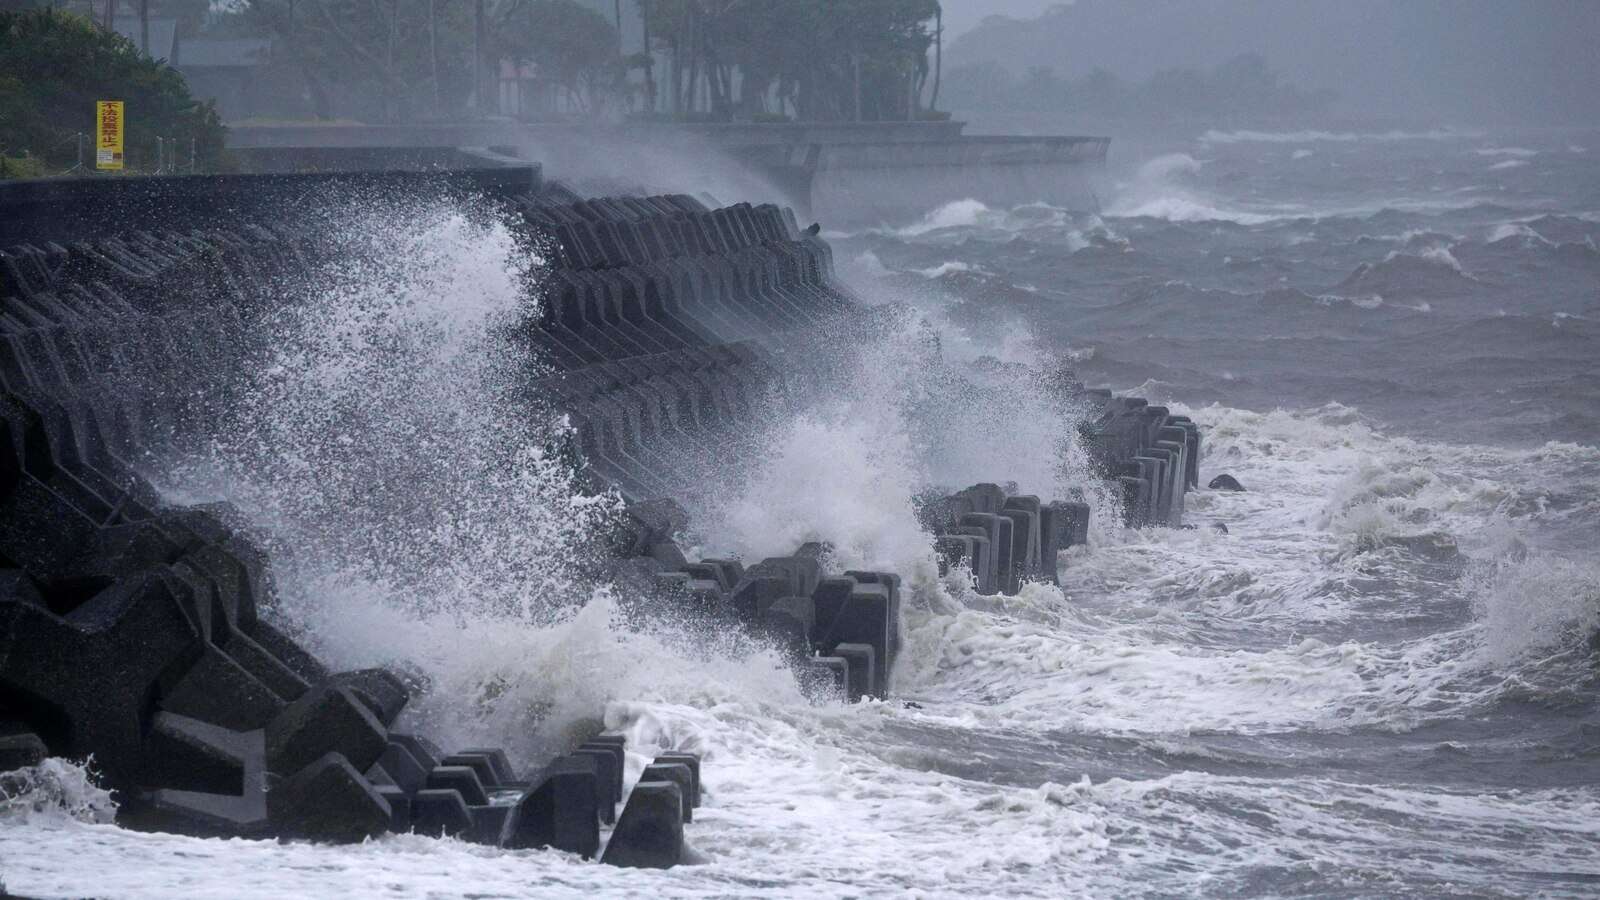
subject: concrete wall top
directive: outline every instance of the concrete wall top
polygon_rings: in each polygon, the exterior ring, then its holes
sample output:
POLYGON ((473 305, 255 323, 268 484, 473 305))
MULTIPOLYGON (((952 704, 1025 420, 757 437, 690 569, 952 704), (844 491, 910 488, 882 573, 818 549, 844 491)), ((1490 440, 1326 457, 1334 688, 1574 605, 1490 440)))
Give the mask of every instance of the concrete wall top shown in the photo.
POLYGON ((520 123, 505 120, 451 124, 372 125, 364 124, 314 124, 230 125, 226 146, 237 149, 280 147, 440 147, 513 145, 543 141, 706 141, 721 147, 734 148, 806 144, 911 143, 946 141, 959 138, 966 123, 959 122, 788 123, 520 123))
POLYGON ((858 143, 824 146, 813 155, 804 148, 789 149, 787 164, 823 170, 934 167, 987 167, 1025 164, 1030 165, 1080 164, 1105 161, 1110 138, 1064 137, 965 136, 957 140, 915 144, 893 143, 858 143))
POLYGON ((184 230, 272 221, 277 214, 338 193, 370 191, 389 196, 406 196, 425 191, 454 190, 497 196, 519 196, 536 191, 542 181, 539 166, 525 165, 430 171, 384 171, 294 174, 227 174, 156 176, 105 176, 0 181, 0 248, 22 243, 69 242, 99 238, 136 230, 184 230))

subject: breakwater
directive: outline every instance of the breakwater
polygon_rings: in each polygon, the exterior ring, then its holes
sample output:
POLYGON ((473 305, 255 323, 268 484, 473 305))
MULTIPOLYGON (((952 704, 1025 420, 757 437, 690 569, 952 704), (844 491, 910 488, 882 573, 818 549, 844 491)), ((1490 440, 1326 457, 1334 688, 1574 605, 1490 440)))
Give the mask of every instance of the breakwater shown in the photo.
MULTIPOLYGON (((390 190, 462 192, 449 178, 369 175, 177 183, 194 205, 144 207, 82 240, 48 237, 0 252, 0 374, 5 394, 0 550, 6 562, 0 683, 6 769, 48 756, 90 757, 121 801, 120 819, 135 827, 212 834, 351 840, 393 830, 455 835, 505 847, 551 846, 597 856, 626 865, 671 865, 682 855, 682 828, 700 795, 699 760, 672 747, 639 747, 593 732, 519 773, 499 748, 438 748, 406 725, 406 706, 432 686, 395 669, 330 670, 275 616, 271 561, 233 508, 179 504, 152 486, 164 456, 236 415, 228 388, 261 362, 258 324, 293 297, 287 286, 341 250, 326 208, 390 190), (236 200, 199 228, 185 228, 209 187, 236 200)), ((473 180, 469 192, 520 219, 546 259, 539 304, 517 329, 542 361, 521 389, 570 417, 564 452, 592 487, 624 502, 606 535, 601 575, 624 589, 765 635, 792 653, 796 670, 827 696, 887 697, 900 651, 904 586, 897 572, 833 569, 827 544, 808 541, 784 557, 688 560, 678 541, 687 515, 723 474, 757 456, 756 429, 839 387, 841 357, 884 337, 885 312, 863 304, 834 277, 829 246, 776 205, 711 208, 685 195, 584 199, 526 169, 473 180)), ((937 541, 944 570, 968 570, 981 593, 1016 593, 1027 580, 1054 580, 1059 552, 1084 541, 1089 515, 1117 515, 1131 524, 1181 524, 1183 492, 1194 485, 1199 435, 1193 424, 1158 407, 1086 389, 1064 370, 1033 374, 1083 425, 1101 475, 1119 487, 1118 508, 1093 510, 1079 497, 1039 498, 988 483, 920 499, 919 515, 937 541)), ((925 359, 959 389, 976 390, 933 347, 925 359)))
POLYGON ((1025 136, 966 134, 963 121, 848 123, 464 123, 457 125, 239 125, 229 129, 228 147, 248 171, 297 171, 415 164, 438 167, 460 147, 496 148, 545 165, 568 181, 582 183, 599 193, 681 191, 730 199, 771 200, 832 226, 908 221, 942 203, 971 198, 996 207, 1041 203, 1079 210, 1098 210, 1109 138, 1086 136, 1025 136))

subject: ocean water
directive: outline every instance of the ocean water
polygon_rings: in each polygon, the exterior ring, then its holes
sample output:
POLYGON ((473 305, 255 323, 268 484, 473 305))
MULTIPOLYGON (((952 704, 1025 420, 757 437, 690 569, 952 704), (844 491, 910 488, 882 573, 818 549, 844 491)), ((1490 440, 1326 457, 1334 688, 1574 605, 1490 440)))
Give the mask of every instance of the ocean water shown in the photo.
POLYGON ((285 352, 246 394, 259 429, 174 460, 164 486, 178 497, 234 499, 274 542, 286 616, 339 666, 397 662, 427 675, 437 690, 407 715, 448 744, 503 743, 527 763, 599 719, 637 741, 703 753, 706 801, 688 832, 697 863, 661 873, 611 869, 552 852, 510 852, 406 835, 345 847, 136 834, 108 825, 109 801, 76 766, 48 763, 25 793, 0 805, 0 879, 21 895, 129 897, 912 896, 1591 896, 1600 889, 1600 676, 1592 643, 1600 611, 1600 133, 1213 131, 1114 151, 1113 171, 1098 214, 955 201, 912 221, 830 236, 842 272, 867 302, 899 304, 904 329, 857 360, 843 391, 772 427, 759 460, 695 512, 694 550, 756 558, 824 537, 842 564, 900 570, 913 594, 893 700, 848 706, 812 702, 769 649, 649 612, 563 568, 607 500, 583 496, 541 442, 560 422, 523 414, 505 373, 530 364, 497 340, 497 322, 518 314, 541 262, 495 222, 442 209, 351 230, 410 245, 411 271, 359 272, 278 324, 285 352), (1077 487, 1100 499, 1073 440, 1070 414, 1026 387, 1025 367, 1065 358, 1085 381, 1167 403, 1206 430, 1201 481, 1230 472, 1249 490, 1190 494, 1187 530, 1127 531, 1097 517, 1089 545, 1064 555, 1062 584, 992 599, 937 571, 911 502, 921 487, 997 480, 1052 497, 1077 487), (364 488, 377 470, 404 472, 453 511, 364 488), (919 365, 929 333, 978 388, 954 391, 919 365))

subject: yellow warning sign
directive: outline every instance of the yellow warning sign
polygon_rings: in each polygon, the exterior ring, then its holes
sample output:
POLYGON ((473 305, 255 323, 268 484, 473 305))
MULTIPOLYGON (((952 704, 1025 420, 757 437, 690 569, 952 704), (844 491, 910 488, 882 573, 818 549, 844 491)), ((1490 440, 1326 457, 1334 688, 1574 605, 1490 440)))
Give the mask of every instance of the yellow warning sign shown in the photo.
POLYGON ((122 170, 124 166, 124 101, 96 101, 96 168, 102 170, 122 170))

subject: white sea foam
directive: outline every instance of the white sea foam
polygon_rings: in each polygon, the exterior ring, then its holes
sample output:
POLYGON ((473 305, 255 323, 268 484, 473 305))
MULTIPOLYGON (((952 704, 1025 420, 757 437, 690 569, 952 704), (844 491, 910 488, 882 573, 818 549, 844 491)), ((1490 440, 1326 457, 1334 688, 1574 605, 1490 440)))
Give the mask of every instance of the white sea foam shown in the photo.
MULTIPOLYGON (((666 871, 607 868, 553 852, 505 852, 457 841, 401 836, 349 847, 252 841, 209 841, 79 824, 8 834, 8 888, 33 896, 95 894, 134 898, 264 898, 382 893, 397 898, 480 896, 793 896, 800 893, 1059 896, 1191 892, 1198 883, 1225 895, 1249 892, 1252 873, 1303 870, 1307 858, 1326 859, 1343 883, 1393 884, 1398 871, 1427 884, 1482 885, 1490 872, 1495 889, 1548 893, 1551 872, 1588 876, 1585 852, 1600 835, 1600 801, 1573 789, 1480 792, 1347 782, 1331 778, 1280 779, 1183 771, 1146 779, 1042 779, 1018 788, 984 785, 938 771, 958 760, 936 746, 952 730, 880 709, 829 723, 778 723, 759 710, 736 707, 711 716, 730 753, 703 771, 715 799, 697 811, 691 839, 710 862, 666 871), (924 727, 928 746, 892 753, 870 741, 872 730, 904 724, 924 727), (828 738, 827 730, 842 727, 852 737, 828 738)), ((656 710, 663 723, 686 724, 692 711, 656 710)))
POLYGON ((913 511, 912 496, 931 485, 955 490, 982 481, 1011 482, 1022 492, 1063 500, 1073 486, 1099 492, 1068 415, 1037 388, 1037 367, 1045 361, 1030 332, 1016 324, 1003 330, 997 340, 977 342, 966 335, 946 333, 940 339, 946 361, 966 369, 969 383, 948 381, 928 357, 930 317, 909 312, 888 339, 848 362, 850 374, 840 392, 793 419, 778 423, 763 439, 765 449, 753 471, 729 479, 729 490, 709 497, 695 513, 705 549, 754 559, 791 553, 802 541, 829 541, 841 568, 894 569, 920 590, 935 591, 931 537, 920 529, 913 511))
POLYGON ((1528 165, 1528 161, 1524 159, 1507 159, 1495 163, 1489 166, 1489 170, 1506 170, 1520 168, 1524 167, 1528 165))
POLYGON ((1175 222, 1228 221, 1240 224, 1259 224, 1273 220, 1276 215, 1226 208, 1213 201, 1192 184, 1192 177, 1202 169, 1202 163, 1190 155, 1179 153, 1157 157, 1142 165, 1130 183, 1124 184, 1106 209, 1106 215, 1121 218, 1158 218, 1175 222))
POLYGON ((918 222, 897 230, 897 233, 907 236, 916 236, 943 229, 974 226, 993 214, 993 210, 980 201, 970 198, 949 202, 928 213, 918 222))
POLYGON ((1242 130, 1227 132, 1213 130, 1205 133, 1200 139, 1203 143, 1228 144, 1252 142, 1265 143, 1379 143, 1422 140, 1451 140, 1475 136, 1477 133, 1446 130, 1434 130, 1419 132, 1396 130, 1366 133, 1358 132, 1335 132, 1312 130, 1277 132, 1242 130))
MULTIPOLYGON (((1005 775, 1005 760, 1043 744, 1072 746, 1073 733, 1155 735, 1161 752, 1206 757, 1205 734, 1331 730, 1370 725, 1401 729, 1475 708, 1505 690, 1523 691, 1545 657, 1580 640, 1596 609, 1594 572, 1572 563, 1507 565, 1477 583, 1482 613, 1465 626, 1415 638, 1327 640, 1307 634, 1334 624, 1407 621, 1418 609, 1397 600, 1357 606, 1341 588, 1346 578, 1396 577, 1379 548, 1346 555, 1348 509, 1385 505, 1379 536, 1451 531, 1463 546, 1491 509, 1512 524, 1545 516, 1535 494, 1594 465, 1595 449, 1558 443, 1522 450, 1429 444, 1387 436, 1347 406, 1297 412, 1178 407, 1208 429, 1201 479, 1224 469, 1242 478, 1248 492, 1191 494, 1191 520, 1226 522, 1232 531, 1102 531, 1093 548, 1065 554, 1063 587, 1032 584, 1016 598, 978 598, 952 578, 938 584, 941 602, 910 610, 899 692, 923 705, 810 706, 776 659, 758 652, 704 653, 701 636, 624 628, 603 596, 563 623, 499 633, 486 624, 438 647, 441 656, 470 651, 485 658, 479 680, 449 683, 450 692, 507 691, 525 700, 571 696, 638 747, 675 746, 703 753, 706 800, 687 836, 704 863, 663 872, 612 869, 553 852, 495 850, 450 840, 393 836, 351 847, 144 835, 55 815, 47 823, 4 824, 8 888, 29 895, 273 897, 372 890, 399 897, 481 894, 720 896, 841 892, 1059 896, 1079 889, 1114 894, 1165 885, 1179 892, 1197 876, 1223 889, 1240 886, 1238 867, 1286 865, 1309 856, 1392 879, 1395 864, 1371 859, 1375 853, 1414 853, 1413 872, 1471 885, 1486 866, 1504 887, 1511 869, 1570 870, 1600 833, 1600 801, 1571 789, 1488 793, 1346 782, 1326 777, 1256 778, 1185 771, 1139 780, 1005 775), (986 780, 971 780, 974 735, 1010 748, 982 764, 986 780), (1528 484, 1527 472, 1545 472, 1545 485, 1528 484)), ((387 629, 356 611, 342 628, 387 629)), ((630 785, 647 757, 628 755, 630 785)))
POLYGON ((1443 244, 1430 244, 1415 250, 1398 250, 1390 251, 1379 265, 1385 267, 1411 260, 1419 260, 1425 263, 1445 269, 1467 278, 1471 277, 1463 269, 1459 261, 1451 251, 1450 247, 1443 244))
POLYGON ((917 270, 917 272, 927 278, 934 279, 953 273, 982 272, 982 268, 963 261, 955 260, 944 262, 936 266, 917 270))
MULTIPOLYGON (((1123 532, 1106 513, 1103 497, 1090 546, 1063 555, 1063 586, 1029 584, 1019 597, 977 597, 958 575, 930 579, 927 540, 909 514, 909 496, 924 481, 1013 480, 1048 497, 1087 483, 1068 420, 1024 389, 943 403, 909 324, 848 389, 772 432, 761 465, 705 536, 750 553, 789 552, 800 538, 830 539, 843 562, 901 567, 913 598, 895 703, 811 706, 781 661, 757 643, 628 614, 631 599, 564 578, 546 582, 494 558, 574 547, 558 526, 523 505, 581 503, 557 470, 528 459, 514 465, 534 483, 492 482, 529 545, 484 522, 480 494, 423 477, 429 493, 464 513, 424 533, 341 485, 338 446, 368 449, 408 474, 384 434, 410 441, 432 467, 458 457, 433 454, 429 442, 459 440, 428 411, 455 395, 432 387, 415 408, 384 390, 349 427, 314 403, 306 429, 275 422, 310 475, 270 468, 269 488, 315 490, 318 471, 353 513, 300 497, 255 499, 288 523, 399 525, 376 557, 384 566, 298 566, 284 610, 317 635, 321 648, 339 666, 405 659, 437 685, 407 722, 433 729, 452 744, 508 744, 525 761, 583 725, 598 711, 635 746, 676 746, 705 754, 706 804, 687 833, 706 863, 665 872, 618 870, 552 852, 505 852, 445 839, 393 836, 351 847, 145 835, 81 821, 81 803, 0 821, 0 854, 11 891, 34 896, 775 896, 910 893, 929 897, 1252 893, 1263 880, 1337 873, 1317 884, 1329 892, 1395 893, 1444 884, 1454 892, 1557 893, 1593 875, 1600 806, 1591 790, 1475 790, 1368 782, 1320 772, 1278 778, 1177 771, 1091 781, 1052 754, 1079 741, 1118 767, 1129 746, 1187 755, 1207 766, 1231 758, 1224 737, 1291 732, 1345 741, 1354 730, 1392 729, 1474 715, 1502 696, 1543 698, 1549 681, 1585 689, 1581 644, 1595 623, 1595 572, 1580 561, 1528 552, 1538 531, 1570 531, 1600 508, 1596 447, 1451 445, 1384 434, 1355 409, 1265 411, 1169 404, 1206 428, 1202 481, 1224 470, 1243 479, 1249 492, 1189 494, 1190 531, 1123 532), (403 554, 465 552, 483 574, 420 579, 403 554), (1439 609, 1471 602, 1474 616, 1450 621, 1439 609), (1550 659, 1571 657, 1570 678, 1550 677, 1550 659), (328 452, 308 440, 318 427, 336 438, 328 452), (1430 571, 1471 568, 1463 584, 1430 571)), ((484 322, 521 302, 494 229, 463 221, 448 276, 370 321, 336 323, 335 335, 363 349, 398 347, 394 365, 336 354, 296 386, 327 384, 342 399, 358 373, 407 384, 462 376, 470 390, 498 382, 473 360, 498 357, 454 283, 470 281, 484 322), (420 327, 384 330, 395 315, 420 327)), ((964 368, 1001 385, 1024 385, 1013 366, 1039 365, 1049 357, 1019 324, 982 338, 940 324, 944 351, 964 368)), ((1181 161, 1160 176, 1186 189, 1194 171, 1181 161)), ((1292 746, 1260 769, 1306 759, 1292 746)), ((628 780, 636 779, 645 755, 629 754, 628 780)))
POLYGON ((803 415, 781 427, 765 460, 750 475, 742 494, 710 511, 717 519, 707 523, 716 547, 752 560, 789 554, 804 541, 830 541, 840 567, 913 572, 931 555, 930 540, 919 529, 910 501, 917 486, 918 465, 910 458, 905 436, 871 419, 857 418, 849 406, 803 415))
MULTIPOLYGON (((1081 802, 1102 815, 1141 822, 1153 855, 1140 859, 1145 876, 1136 889, 1163 895, 1246 895, 1261 891, 1261 873, 1303 872, 1308 855, 1324 861, 1337 876, 1326 882, 1326 893, 1387 894, 1402 877, 1414 888, 1400 892, 1459 892, 1462 885, 1477 885, 1476 893, 1581 894, 1594 873, 1579 849, 1600 835, 1592 817, 1600 808, 1592 793, 1564 788, 1526 791, 1426 790, 1407 785, 1353 784, 1334 777, 1271 778, 1215 775, 1190 771, 1144 780, 1114 779, 1085 788, 1081 802), (1194 858, 1207 860, 1204 871, 1196 872, 1194 858)), ((1114 881, 1098 892, 1118 893, 1114 881)))
POLYGON ((1481 620, 1406 642, 1327 641, 1305 635, 1338 623, 1415 615, 1409 608, 1356 607, 1341 599, 1343 580, 1375 567, 1403 583, 1404 573, 1382 561, 1398 552, 1455 554, 1478 538, 1487 521, 1523 521, 1539 509, 1515 484, 1525 466, 1559 460, 1568 468, 1583 459, 1583 448, 1554 445, 1527 452, 1468 447, 1429 467, 1412 462, 1443 449, 1384 436, 1363 423, 1356 411, 1335 405, 1305 413, 1257 413, 1215 408, 1185 410, 1207 427, 1209 447, 1202 471, 1229 470, 1247 483, 1248 493, 1191 495, 1189 516, 1203 525, 1195 532, 1128 532, 1105 535, 1092 552, 1068 554, 1061 590, 1040 585, 998 605, 953 592, 966 610, 920 619, 913 637, 921 663, 904 673, 903 688, 915 696, 940 698, 942 713, 982 727, 1140 733, 1333 728, 1365 724, 1404 728, 1487 701, 1503 688, 1492 660, 1477 653, 1486 626, 1481 620), (1225 522, 1232 533, 1223 536, 1202 527, 1206 520, 1225 522), (1249 622, 1250 643, 1238 644, 1241 623, 1249 622), (1452 466, 1488 467, 1488 471, 1455 473, 1452 466))
MULTIPOLYGON (((27 826, 58 826, 66 822, 108 823, 114 819, 116 808, 111 793, 99 786, 90 767, 57 758, 48 758, 36 765, 0 774, 0 831, 27 826)), ((6 861, 0 856, 0 866, 6 861)))
POLYGON ((892 235, 901 238, 937 237, 941 232, 957 229, 981 229, 1012 234, 1056 229, 1076 221, 1084 221, 1087 228, 1103 227, 1096 217, 1076 214, 1066 209, 1042 202, 1025 203, 1009 208, 993 208, 975 199, 967 198, 946 203, 925 214, 919 221, 900 228, 874 229, 873 233, 892 235))
MULTIPOLYGON (((1109 844, 1103 820, 1074 800, 1075 789, 1049 785, 1008 787, 972 781, 914 765, 911 759, 880 745, 874 735, 906 714, 871 704, 844 711, 777 706, 731 697, 713 705, 615 704, 607 712, 608 724, 649 746, 665 739, 702 753, 705 800, 687 836, 704 863, 663 871, 614 868, 549 851, 508 852, 451 840, 396 835, 350 847, 259 841, 209 841, 76 824, 6 834, 8 888, 30 895, 93 894, 137 898, 183 896, 250 898, 371 894, 408 898, 450 896, 787 896, 814 891, 1003 893, 1020 896, 1055 894, 1072 868, 1100 859, 1109 844)), ((629 781, 636 780, 643 757, 631 754, 629 781)))
POLYGON ((1481 156, 1526 158, 1538 155, 1538 151, 1519 147, 1491 147, 1478 149, 1473 152, 1481 156))
POLYGON ((876 253, 869 249, 848 260, 843 267, 842 276, 850 280, 873 279, 886 277, 894 273, 881 260, 876 253))
POLYGON ((1291 155, 1291 159, 1298 160, 1305 159, 1313 156, 1315 151, 1305 148, 1295 149, 1291 155))
POLYGON ((239 418, 163 475, 169 491, 186 500, 229 499, 241 508, 270 550, 279 593, 271 611, 338 668, 389 662, 420 670, 427 679, 477 703, 419 698, 413 712, 449 742, 471 734, 531 755, 549 694, 506 689, 536 676, 515 673, 516 661, 545 639, 539 629, 566 627, 594 593, 581 574, 591 538, 616 507, 615 496, 587 496, 555 448, 563 437, 564 423, 554 412, 531 407, 518 387, 540 370, 509 330, 539 302, 530 289, 543 262, 498 221, 475 219, 447 203, 359 210, 336 232, 337 253, 298 284, 285 284, 285 305, 259 327, 269 354, 259 373, 234 394, 239 418))
POLYGON ((1532 654, 1586 645, 1589 636, 1600 630, 1600 566, 1591 561, 1583 562, 1535 555, 1499 560, 1476 575, 1470 583, 1476 610, 1484 625, 1484 649, 1501 665, 1523 660, 1532 654))
POLYGON ((1520 222, 1506 222, 1498 224, 1491 229, 1485 239, 1486 243, 1496 243, 1503 240, 1518 239, 1526 246, 1543 245, 1552 245, 1549 241, 1529 226, 1520 222))

